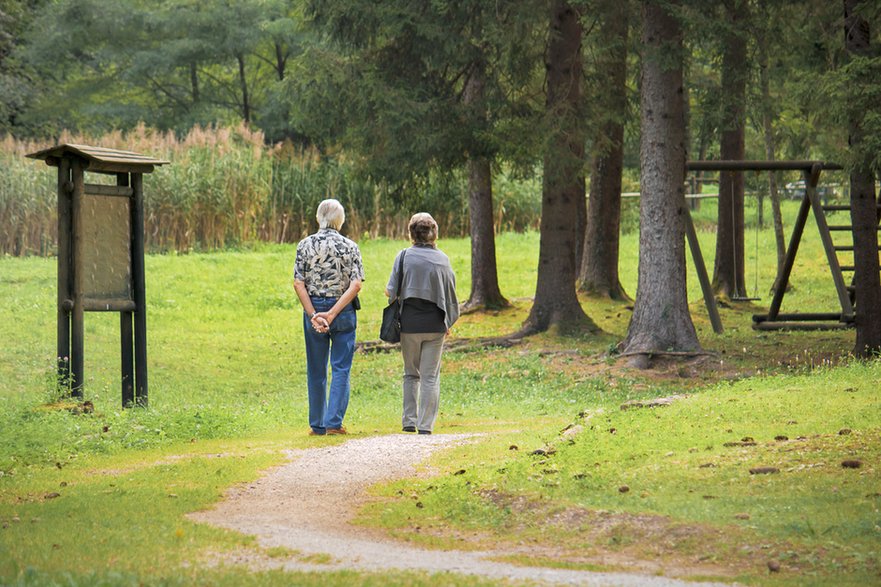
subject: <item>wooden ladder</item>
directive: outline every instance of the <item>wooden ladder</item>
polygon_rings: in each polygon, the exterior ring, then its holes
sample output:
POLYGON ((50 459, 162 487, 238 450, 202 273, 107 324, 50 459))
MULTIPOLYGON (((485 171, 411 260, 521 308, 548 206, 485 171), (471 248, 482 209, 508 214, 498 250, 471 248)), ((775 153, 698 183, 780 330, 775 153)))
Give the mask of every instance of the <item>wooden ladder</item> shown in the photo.
MULTIPOLYGON (((852 237, 853 233, 853 227, 849 224, 828 224, 828 229, 832 238, 834 239, 833 235, 841 233, 852 235, 849 244, 843 244, 833 243, 832 247, 836 255, 843 252, 851 254, 850 264, 841 264, 839 258, 839 266, 842 273, 851 273, 850 284, 846 288, 852 306, 856 309, 856 294, 854 284, 854 278, 855 266, 853 258, 854 248, 852 237)), ((850 208, 849 204, 843 204, 825 205, 822 206, 824 213, 842 211, 849 212, 850 208)), ((881 203, 879 203, 879 211, 881 211, 881 203)))
POLYGON ((780 282, 773 298, 767 315, 753 315, 754 328, 761 330, 825 330, 853 328, 855 319, 855 293, 852 276, 854 269, 853 262, 844 266, 839 260, 839 252, 853 251, 853 244, 835 244, 832 234, 852 233, 852 227, 848 224, 828 224, 827 212, 850 210, 850 206, 846 204, 823 205, 816 190, 820 168, 816 168, 804 171, 805 191, 787 250, 780 282), (780 309, 809 213, 813 212, 824 249, 841 310, 840 312, 815 313, 780 313, 780 309), (848 284, 844 276, 846 272, 852 273, 848 284))

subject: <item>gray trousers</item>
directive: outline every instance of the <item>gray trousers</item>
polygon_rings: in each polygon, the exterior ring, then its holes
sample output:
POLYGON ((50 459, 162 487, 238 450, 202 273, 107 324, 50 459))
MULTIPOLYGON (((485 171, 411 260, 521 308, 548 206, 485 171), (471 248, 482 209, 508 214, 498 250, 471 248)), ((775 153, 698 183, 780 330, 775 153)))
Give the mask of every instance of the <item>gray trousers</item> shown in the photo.
POLYGON ((441 358, 445 333, 401 333, 401 347, 404 366, 403 387, 403 408, 402 427, 414 426, 421 431, 432 431, 433 426, 438 412, 439 400, 441 358))

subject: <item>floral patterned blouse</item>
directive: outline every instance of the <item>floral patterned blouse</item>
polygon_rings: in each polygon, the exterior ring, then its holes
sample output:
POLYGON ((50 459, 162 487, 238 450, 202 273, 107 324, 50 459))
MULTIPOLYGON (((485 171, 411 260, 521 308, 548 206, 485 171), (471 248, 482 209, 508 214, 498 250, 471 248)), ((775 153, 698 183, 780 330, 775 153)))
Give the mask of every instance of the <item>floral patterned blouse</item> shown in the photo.
POLYGON ((360 251, 357 245, 334 229, 324 228, 300 241, 297 247, 294 269, 294 279, 303 281, 310 296, 339 298, 347 289, 353 280, 364 280, 364 271, 360 251))

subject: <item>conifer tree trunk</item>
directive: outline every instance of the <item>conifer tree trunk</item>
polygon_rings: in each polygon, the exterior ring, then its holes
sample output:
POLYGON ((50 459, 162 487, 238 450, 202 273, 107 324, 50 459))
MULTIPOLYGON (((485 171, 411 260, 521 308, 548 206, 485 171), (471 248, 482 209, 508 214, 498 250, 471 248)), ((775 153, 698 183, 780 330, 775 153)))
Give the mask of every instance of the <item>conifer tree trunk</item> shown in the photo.
MULTIPOLYGON (((746 85, 748 74, 747 47, 745 29, 748 13, 746 0, 723 0, 728 28, 723 39, 722 80, 722 131, 719 157, 723 160, 743 160, 744 154, 746 85)), ((744 186, 742 172, 724 172, 720 173, 719 187, 717 237, 714 268, 713 289, 724 297, 746 296, 744 262, 744 186)))
MULTIPOLYGON (((486 157, 472 156, 468 162, 469 215, 470 221, 471 253, 471 293, 464 305, 464 312, 472 311, 484 308, 500 308, 510 305, 501 293, 498 281, 496 257, 493 206, 491 162, 486 157)), ((486 119, 485 90, 485 64, 479 61, 467 81, 464 93, 465 104, 477 111, 477 115, 485 123, 486 119)))
POLYGON ((629 20, 628 3, 617 0, 604 0, 599 6, 605 17, 600 29, 600 57, 597 63, 597 79, 594 100, 603 120, 592 163, 586 227, 579 280, 579 291, 618 300, 629 299, 620 283, 618 270, 620 230, 624 129, 624 120, 627 114, 626 77, 627 43, 629 20))
MULTIPOLYGON (((776 148, 773 130, 774 108, 770 91, 768 32, 763 30, 757 34, 758 56, 760 70, 761 100, 762 121, 766 160, 773 162, 776 158, 776 148)), ((768 177, 776 250, 776 272, 774 281, 771 288, 772 292, 776 291, 780 284, 785 261, 786 249, 777 171, 769 171, 768 177)))
POLYGON ((578 199, 584 200, 584 146, 582 82, 583 70, 581 49, 583 32, 579 14, 566 0, 555 0, 552 4, 548 48, 546 53, 547 89, 546 99, 547 115, 556 123, 544 157, 539 259, 536 292, 532 309, 521 330, 521 334, 530 334, 554 328, 564 331, 580 329, 599 330, 582 310, 576 294, 576 251, 580 237, 577 229, 578 199))
MULTIPOLYGON (((856 309, 856 338, 854 354, 863 357, 869 357, 881 352, 881 277, 879 273, 878 238, 877 234, 878 214, 874 174, 871 169, 870 158, 862 145, 864 134, 861 122, 867 113, 861 110, 850 112, 849 145, 859 155, 850 173, 851 214, 854 250, 856 309)), ((845 46, 851 57, 871 55, 870 24, 859 15, 858 11, 864 0, 844 0, 845 32, 845 46)), ((859 84, 870 84, 878 82, 864 77, 853 82, 859 84)))
POLYGON ((643 19, 641 89, 641 112, 642 134, 640 150, 641 180, 639 277, 633 314, 627 335, 621 346, 624 352, 629 354, 674 351, 699 351, 700 347, 689 311, 687 301, 684 216, 687 212, 684 194, 686 139, 683 82, 683 41, 680 23, 670 11, 676 9, 677 1, 644 0, 642 4, 643 19))

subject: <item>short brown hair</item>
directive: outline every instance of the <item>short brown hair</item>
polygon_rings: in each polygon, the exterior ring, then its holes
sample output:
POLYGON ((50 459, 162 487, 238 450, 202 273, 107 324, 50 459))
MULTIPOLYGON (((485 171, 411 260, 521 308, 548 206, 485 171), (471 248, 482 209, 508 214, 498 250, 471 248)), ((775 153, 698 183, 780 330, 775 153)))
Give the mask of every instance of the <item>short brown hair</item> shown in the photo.
POLYGON ((415 244, 434 244, 437 239, 438 233, 438 226, 436 222, 430 214, 422 212, 414 214, 411 218, 409 222, 408 228, 411 240, 415 244))

